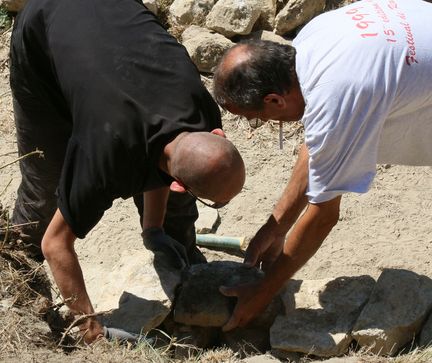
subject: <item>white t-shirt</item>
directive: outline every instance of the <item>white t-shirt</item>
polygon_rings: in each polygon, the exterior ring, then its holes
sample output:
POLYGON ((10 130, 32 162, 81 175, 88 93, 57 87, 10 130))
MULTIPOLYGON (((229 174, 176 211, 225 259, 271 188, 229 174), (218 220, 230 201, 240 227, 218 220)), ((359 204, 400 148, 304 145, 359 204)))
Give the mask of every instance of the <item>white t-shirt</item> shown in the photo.
POLYGON ((296 70, 306 105, 303 122, 305 129, 305 141, 309 150, 309 183, 308 193, 310 203, 321 203, 347 192, 366 193, 375 175, 377 163, 416 165, 432 165, 432 5, 422 0, 363 0, 337 10, 320 15, 307 24, 292 43, 297 52, 296 61, 296 70))

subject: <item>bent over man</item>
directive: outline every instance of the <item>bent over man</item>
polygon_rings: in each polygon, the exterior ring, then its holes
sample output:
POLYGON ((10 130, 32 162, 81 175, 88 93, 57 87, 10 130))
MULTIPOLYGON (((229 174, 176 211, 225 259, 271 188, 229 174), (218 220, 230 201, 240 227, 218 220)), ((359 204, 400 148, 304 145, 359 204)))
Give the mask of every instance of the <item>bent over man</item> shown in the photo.
POLYGON ((419 0, 365 0, 316 17, 303 28, 293 42, 293 47, 267 42, 255 42, 236 45, 222 58, 215 75, 215 99, 229 111, 246 117, 289 121, 301 119, 305 130, 305 143, 302 147, 290 180, 271 216, 255 235, 248 248, 245 263, 262 266, 267 272, 264 280, 258 283, 223 290, 225 294, 238 297, 238 303, 232 316, 225 326, 226 330, 246 324, 263 309, 284 283, 313 256, 338 220, 340 202, 343 194, 349 192, 366 193, 375 177, 377 163, 416 165, 432 165, 432 35, 429 24, 432 14, 432 4, 419 0), (292 231, 286 235, 294 224, 292 231))
MULTIPOLYGON (((23 155, 36 149, 44 151, 44 159, 28 158, 21 162, 22 179, 13 216, 14 224, 39 221, 37 228, 24 230, 35 247, 36 257, 42 258, 40 245, 64 299, 71 298, 69 306, 74 313, 88 314, 93 312, 74 247, 74 239, 85 237, 112 205, 114 199, 133 197, 140 213, 145 244, 151 248, 171 250, 175 263, 194 263, 203 261, 195 245, 194 222, 197 216, 194 195, 214 201, 216 206, 226 203, 241 190, 245 175, 243 162, 236 148, 224 137, 218 107, 202 84, 198 72, 183 47, 163 29, 153 14, 136 0, 30 0, 16 19, 11 44, 11 85, 13 92, 19 153, 23 155), (183 194, 174 193, 167 204, 169 189, 183 194), (175 241, 166 236, 162 227, 175 241)), ((96 320, 88 319, 81 327, 88 343, 102 334, 102 328, 96 320)))

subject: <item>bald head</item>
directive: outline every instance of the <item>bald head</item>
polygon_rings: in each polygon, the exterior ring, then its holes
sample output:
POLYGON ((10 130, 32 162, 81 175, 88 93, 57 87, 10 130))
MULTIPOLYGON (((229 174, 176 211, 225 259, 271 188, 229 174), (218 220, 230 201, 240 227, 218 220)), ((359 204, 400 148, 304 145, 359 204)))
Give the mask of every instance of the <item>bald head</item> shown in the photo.
POLYGON ((199 197, 205 198, 218 202, 225 202, 230 200, 241 191, 245 180, 245 169, 243 161, 238 151, 232 143, 223 137, 207 132, 193 132, 187 134, 179 139, 173 152, 170 158, 170 174, 181 182, 190 189, 199 197))
POLYGON ((262 110, 264 97, 269 94, 276 93, 281 95, 289 91, 297 81, 295 70, 295 50, 292 46, 273 42, 256 40, 238 44, 227 51, 219 63, 215 71, 214 80, 214 93, 216 100, 222 107, 233 106, 246 110, 262 110))

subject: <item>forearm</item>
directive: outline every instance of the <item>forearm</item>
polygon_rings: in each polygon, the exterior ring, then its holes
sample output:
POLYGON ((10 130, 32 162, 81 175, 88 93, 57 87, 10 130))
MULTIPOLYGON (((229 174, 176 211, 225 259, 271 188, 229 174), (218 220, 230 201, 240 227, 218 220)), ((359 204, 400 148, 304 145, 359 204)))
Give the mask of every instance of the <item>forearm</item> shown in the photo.
POLYGON ((74 247, 75 236, 64 220, 61 212, 57 210, 44 236, 42 243, 42 250, 52 272, 53 276, 62 296, 65 300, 68 307, 76 314, 88 314, 94 312, 85 287, 83 276, 74 247))
POLYGON ((274 295, 284 284, 289 279, 314 255, 335 224, 337 223, 340 203, 340 196, 338 198, 320 205, 310 205, 306 211, 299 220, 285 242, 283 251, 267 273, 263 282, 267 289, 269 294, 274 295))
POLYGON ((308 159, 309 157, 307 148, 305 144, 303 144, 300 149, 299 155, 288 184, 273 211, 272 215, 267 223, 271 224, 278 234, 285 235, 291 227, 296 221, 298 217, 305 207, 307 203, 306 193, 308 182, 308 159))
POLYGON ((168 186, 163 188, 156 189, 144 193, 144 205, 143 228, 144 230, 153 227, 157 227, 162 228, 164 220, 166 211, 166 207, 169 194, 169 190, 168 186))

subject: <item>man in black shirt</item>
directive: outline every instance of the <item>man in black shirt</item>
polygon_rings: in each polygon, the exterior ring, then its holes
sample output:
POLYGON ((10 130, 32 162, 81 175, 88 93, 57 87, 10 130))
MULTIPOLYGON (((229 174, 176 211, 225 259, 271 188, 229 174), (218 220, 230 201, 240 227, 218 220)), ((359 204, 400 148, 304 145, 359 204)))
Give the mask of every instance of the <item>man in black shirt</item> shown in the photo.
MULTIPOLYGON (((237 150, 224 136, 221 126, 219 109, 201 82, 199 74, 183 47, 164 30, 152 13, 137 0, 30 0, 16 19, 11 44, 11 86, 13 94, 19 153, 23 155, 36 149, 44 151, 44 159, 26 158, 21 163, 22 179, 14 211, 13 222, 19 224, 38 220, 38 227, 29 234, 40 258, 40 244, 64 299, 74 297, 69 306, 73 312, 89 314, 93 312, 74 247, 76 237, 83 238, 97 223, 115 199, 133 197, 140 213, 145 243, 152 249, 165 242, 179 249, 178 243, 166 236, 163 231, 186 246, 180 254, 188 262, 197 262, 197 253, 193 223, 197 216, 194 196, 210 199, 220 205, 227 202, 241 190, 245 178, 244 164, 237 150), (169 189, 175 192, 167 204, 169 189)), ((89 319, 81 328, 86 331, 85 340, 90 343, 101 334, 102 328, 95 320, 89 319)))

